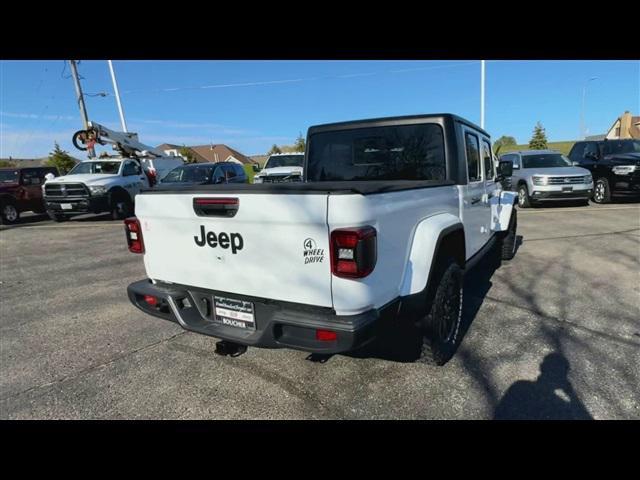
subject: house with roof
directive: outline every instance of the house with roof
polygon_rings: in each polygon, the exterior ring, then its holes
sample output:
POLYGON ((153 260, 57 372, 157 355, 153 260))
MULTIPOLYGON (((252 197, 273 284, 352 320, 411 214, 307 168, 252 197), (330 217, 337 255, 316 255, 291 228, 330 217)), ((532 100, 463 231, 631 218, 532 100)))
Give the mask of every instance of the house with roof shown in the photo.
MULTIPOLYGON (((206 145, 187 146, 197 163, 224 162, 233 162, 243 165, 247 164, 252 165, 256 163, 255 161, 234 149, 224 144, 210 144, 206 145)), ((180 151, 184 147, 172 144, 165 143, 158 146, 157 148, 163 151, 168 155, 183 156, 180 151)))
POLYGON ((607 133, 598 135, 594 135, 586 137, 585 140, 626 139, 640 139, 640 116, 633 116, 629 111, 625 111, 624 114, 617 118, 613 123, 607 133))

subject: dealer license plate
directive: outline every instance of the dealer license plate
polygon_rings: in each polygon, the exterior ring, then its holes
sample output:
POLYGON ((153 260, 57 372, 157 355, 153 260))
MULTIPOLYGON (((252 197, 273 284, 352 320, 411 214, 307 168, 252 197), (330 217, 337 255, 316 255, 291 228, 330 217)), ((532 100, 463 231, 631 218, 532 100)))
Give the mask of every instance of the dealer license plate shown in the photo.
POLYGON ((218 296, 214 296, 214 320, 221 325, 229 326, 245 330, 256 330, 255 324, 254 307, 253 303, 247 301, 218 296))

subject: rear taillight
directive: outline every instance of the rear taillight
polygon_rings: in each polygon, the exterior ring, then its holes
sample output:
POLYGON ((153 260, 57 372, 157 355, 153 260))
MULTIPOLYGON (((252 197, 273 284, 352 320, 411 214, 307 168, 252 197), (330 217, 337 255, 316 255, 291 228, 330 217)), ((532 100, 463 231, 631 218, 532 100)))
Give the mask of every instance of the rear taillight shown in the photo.
POLYGON ((338 277, 353 278, 361 278, 365 277, 371 273, 375 267, 377 256, 377 234, 376 229, 370 226, 362 227, 338 229, 331 232, 330 246, 331 264, 332 273, 338 277))
POLYGON ((146 172, 150 187, 153 187, 157 182, 157 174, 155 170, 156 169, 148 169, 150 170, 146 170, 146 172))
POLYGON ((126 236, 129 250, 133 253, 137 253, 141 254, 145 253, 144 243, 142 235, 142 232, 139 220, 135 217, 131 217, 124 220, 126 236))

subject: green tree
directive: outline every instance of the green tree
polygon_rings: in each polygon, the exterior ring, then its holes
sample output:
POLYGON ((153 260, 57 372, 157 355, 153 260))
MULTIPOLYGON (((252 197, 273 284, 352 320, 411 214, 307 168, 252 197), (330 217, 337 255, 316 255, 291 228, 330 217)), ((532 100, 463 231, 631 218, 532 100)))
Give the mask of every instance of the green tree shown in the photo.
POLYGON ((48 159, 44 162, 45 166, 49 166, 57 168, 61 175, 64 175, 74 167, 77 162, 74 158, 69 155, 66 151, 62 150, 57 142, 54 142, 54 149, 49 155, 48 159))
POLYGON ((505 136, 503 135, 494 142, 493 147, 494 153, 497 155, 501 148, 507 146, 512 146, 517 145, 516 139, 514 137, 510 136, 505 136))
POLYGON ((529 148, 535 150, 546 149, 548 148, 546 134, 545 130, 541 123, 537 121, 536 127, 535 125, 533 135, 529 143, 529 148))
POLYGON ((300 132, 294 143, 294 147, 296 152, 305 152, 306 142, 301 132, 300 132))
POLYGON ((282 153, 282 150, 275 144, 273 144, 271 148, 267 153, 267 155, 277 154, 282 153))
POLYGON ((184 145, 179 150, 179 154, 184 157, 184 162, 187 163, 196 163, 196 160, 192 150, 184 145))

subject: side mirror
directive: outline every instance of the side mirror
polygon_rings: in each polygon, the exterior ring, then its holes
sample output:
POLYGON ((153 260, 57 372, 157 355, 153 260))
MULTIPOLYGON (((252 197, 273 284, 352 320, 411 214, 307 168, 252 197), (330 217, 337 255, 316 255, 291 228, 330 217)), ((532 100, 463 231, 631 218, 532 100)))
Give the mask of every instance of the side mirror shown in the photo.
POLYGON ((257 173, 261 171, 259 170, 261 170, 259 165, 253 164, 252 167, 254 172, 257 173))
POLYGON ((509 161, 500 161, 498 165, 498 178, 501 179, 512 176, 513 172, 513 163, 509 161))
POLYGON ((592 152, 587 152, 584 154, 585 158, 587 158, 596 161, 598 160, 598 156, 596 153, 592 152))

